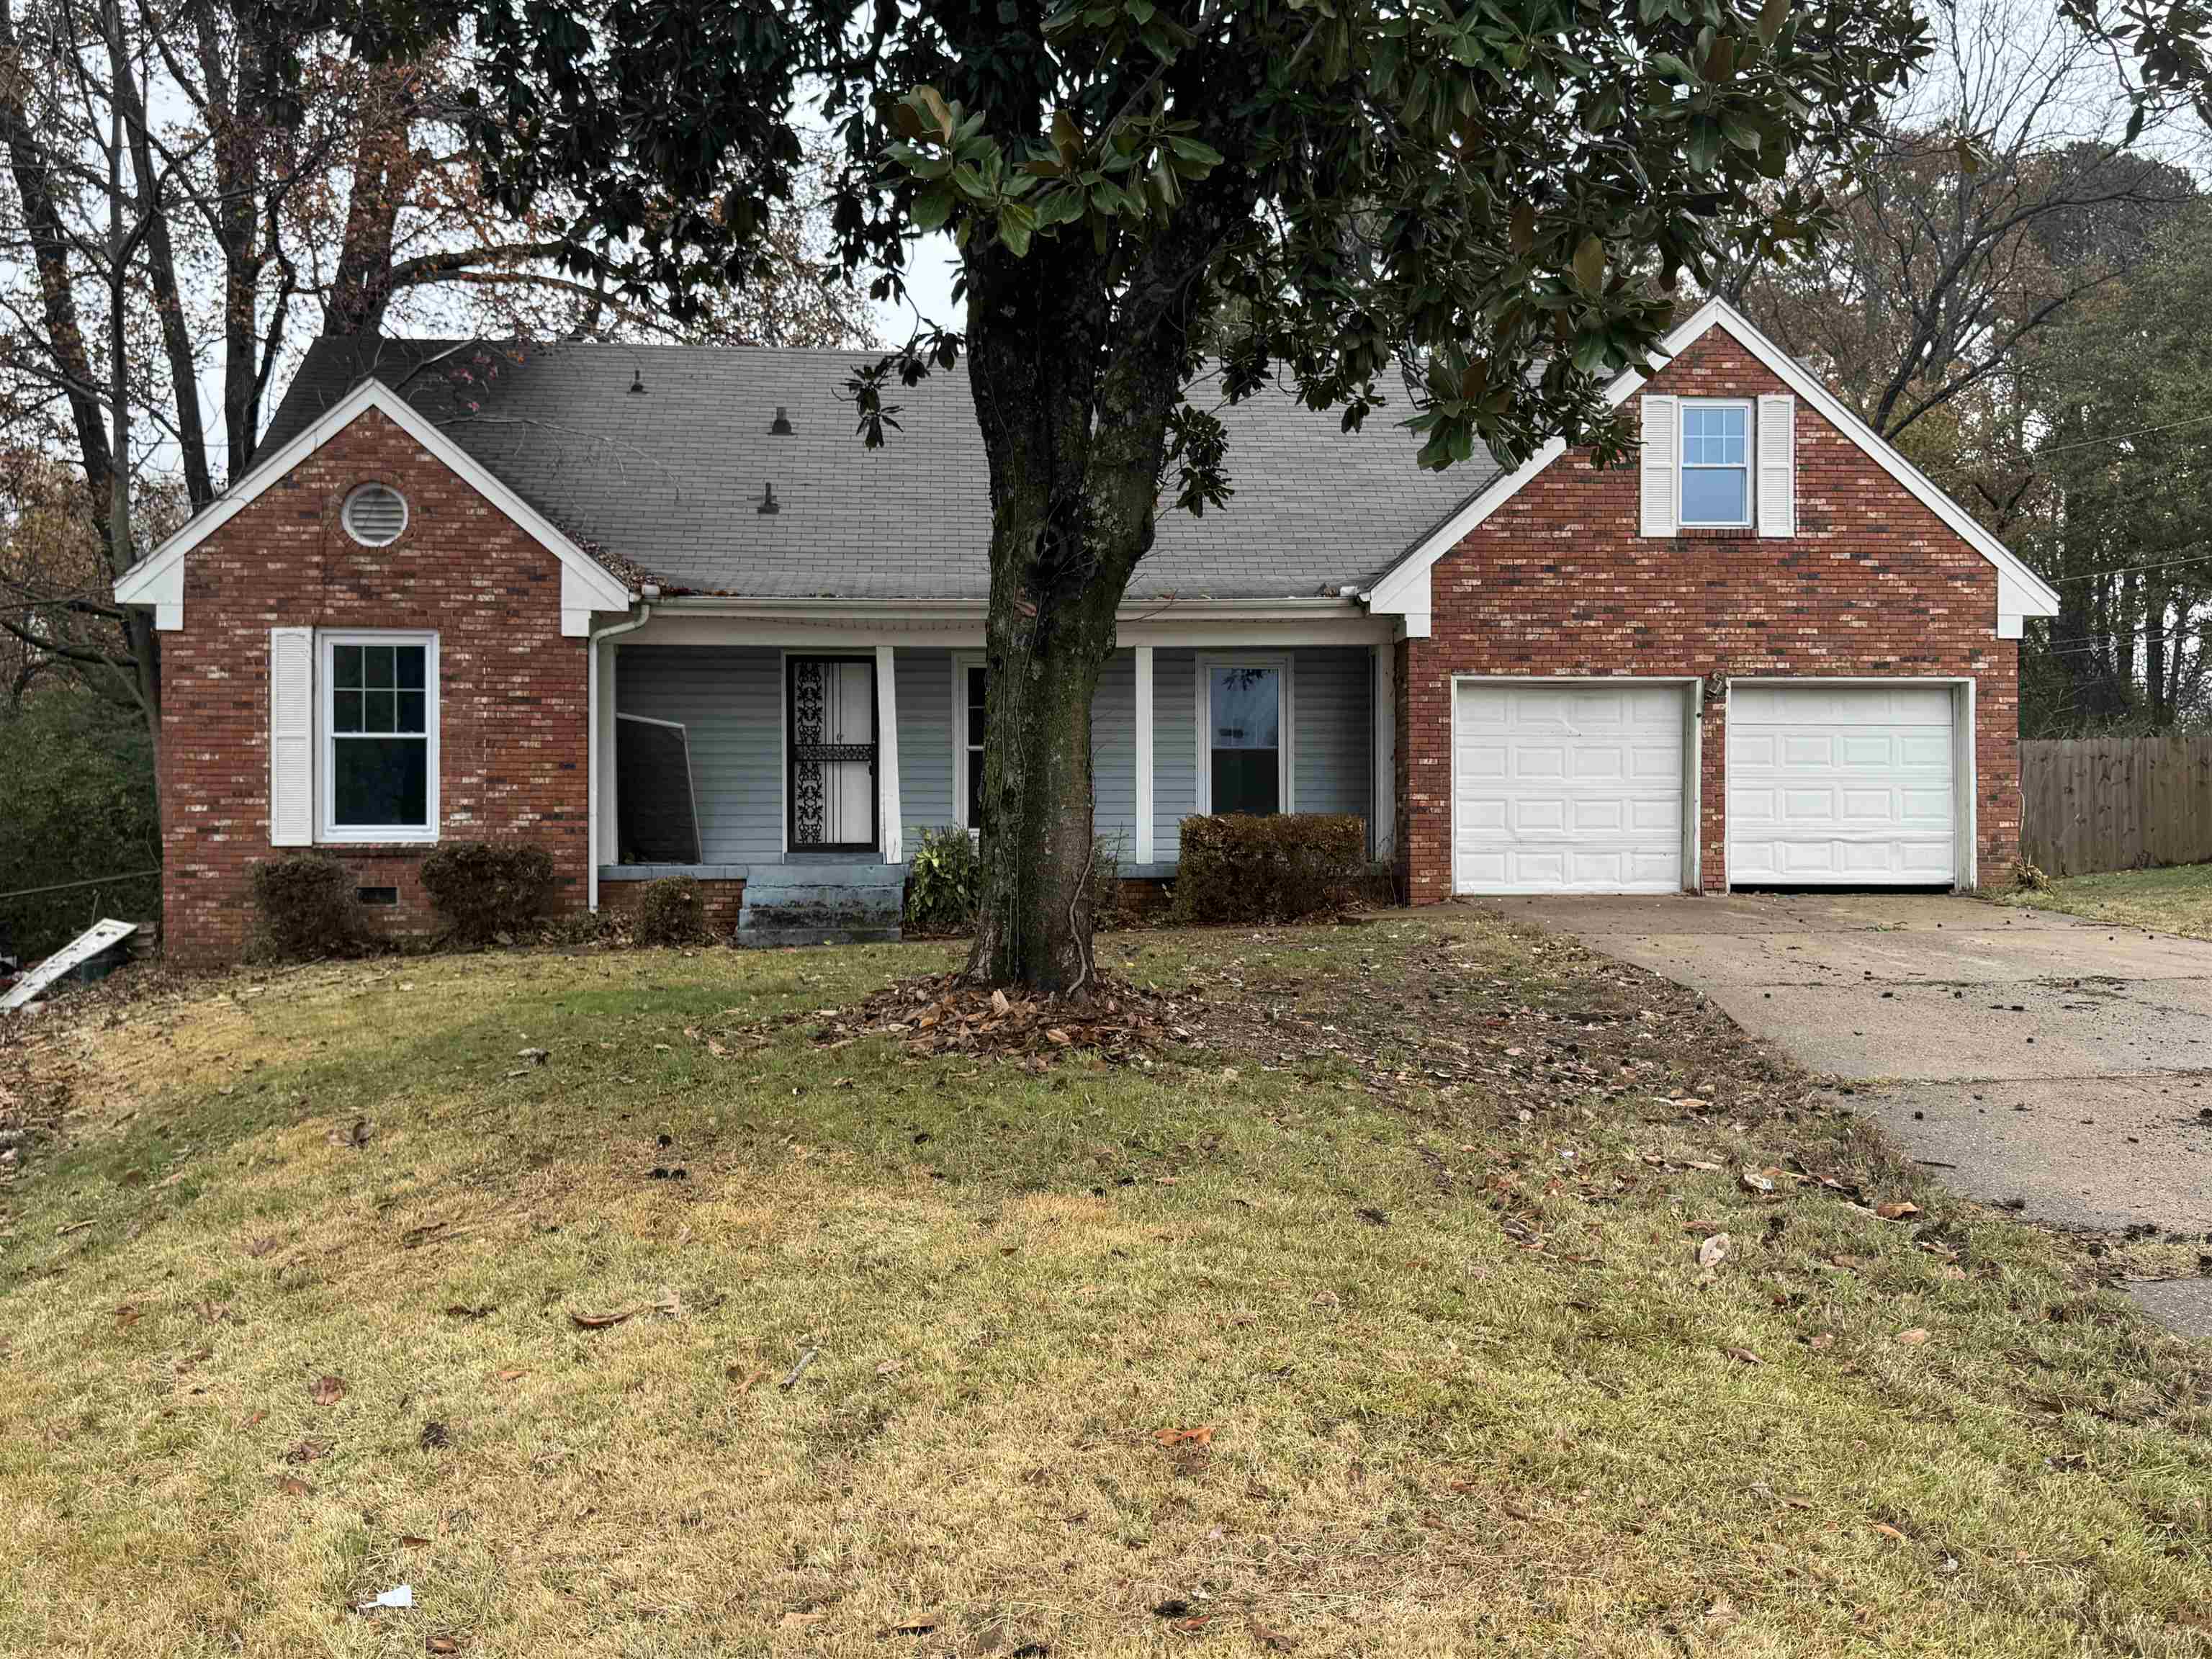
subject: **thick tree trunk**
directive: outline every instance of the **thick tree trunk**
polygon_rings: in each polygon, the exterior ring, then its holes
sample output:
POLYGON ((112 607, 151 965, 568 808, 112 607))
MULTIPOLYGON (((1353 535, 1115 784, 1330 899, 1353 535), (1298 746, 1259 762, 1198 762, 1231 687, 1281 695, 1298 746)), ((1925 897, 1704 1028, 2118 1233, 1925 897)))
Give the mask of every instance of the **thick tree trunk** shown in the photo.
POLYGON ((969 375, 991 471, 994 509, 988 645, 982 904, 969 977, 1049 993, 1079 992, 1091 983, 1095 845, 1090 709, 1101 672, 1115 647, 1115 616, 1137 564, 1151 548, 1170 418, 1178 401, 1194 307, 1189 289, 1220 225, 1249 205, 1192 205, 1117 284, 1085 237, 1040 240, 1021 260, 979 238, 968 248, 969 375))

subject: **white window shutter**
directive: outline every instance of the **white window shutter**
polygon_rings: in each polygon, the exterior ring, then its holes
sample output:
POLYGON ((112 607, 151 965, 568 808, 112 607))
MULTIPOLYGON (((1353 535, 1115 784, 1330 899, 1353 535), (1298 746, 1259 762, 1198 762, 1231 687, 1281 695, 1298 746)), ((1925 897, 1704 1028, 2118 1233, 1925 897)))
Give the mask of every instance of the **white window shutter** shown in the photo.
POLYGON ((275 628, 270 635, 270 844, 276 846, 311 845, 313 828, 314 630, 310 628, 275 628))
POLYGON ((1641 533, 1645 536, 1673 536, 1678 530, 1679 399, 1674 396, 1647 393, 1641 399, 1642 427, 1641 465, 1641 533))
POLYGON ((1790 537, 1795 535, 1794 469, 1794 397, 1787 393, 1761 395, 1758 400, 1758 427, 1756 437, 1757 514, 1759 534, 1764 537, 1790 537))

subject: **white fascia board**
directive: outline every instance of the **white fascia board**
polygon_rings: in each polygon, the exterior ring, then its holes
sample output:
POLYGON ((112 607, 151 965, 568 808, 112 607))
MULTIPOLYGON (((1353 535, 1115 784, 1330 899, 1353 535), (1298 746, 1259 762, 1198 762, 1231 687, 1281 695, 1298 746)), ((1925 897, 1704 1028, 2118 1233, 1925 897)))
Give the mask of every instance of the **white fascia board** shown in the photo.
MULTIPOLYGON (((657 599, 654 619, 632 640, 635 643, 800 646, 853 650, 888 644, 921 648, 974 649, 985 644, 988 603, 981 599, 868 600, 690 595, 657 599)), ((1301 596, 1274 599, 1134 599, 1125 601, 1117 613, 1117 645, 1179 648, 1229 646, 1369 645, 1396 638, 1399 619, 1373 616, 1352 598, 1301 596)))
POLYGON ((155 606, 157 627, 173 630, 183 623, 183 560, 193 550, 368 410, 376 409, 561 562, 563 571, 562 605, 564 635, 587 633, 589 611, 627 610, 632 597, 624 584, 382 381, 369 378, 281 449, 260 461, 244 477, 117 580, 112 592, 118 605, 155 606))
MULTIPOLYGON (((1719 298, 1711 300, 1667 336, 1654 356, 1669 362, 1715 325, 1722 328, 1996 568, 2000 574, 1997 629, 1999 637, 2018 638, 2024 617, 2056 616, 2060 603, 2057 593, 1990 532, 1844 405, 1733 307, 1719 298)), ((1553 439, 1516 471, 1484 490, 1376 581, 1365 598, 1376 613, 1411 616, 1429 611, 1430 574, 1434 564, 1565 450, 1564 443, 1553 439)), ((1617 408, 1651 378, 1644 370, 1631 368, 1617 377, 1604 393, 1608 407, 1617 408)))

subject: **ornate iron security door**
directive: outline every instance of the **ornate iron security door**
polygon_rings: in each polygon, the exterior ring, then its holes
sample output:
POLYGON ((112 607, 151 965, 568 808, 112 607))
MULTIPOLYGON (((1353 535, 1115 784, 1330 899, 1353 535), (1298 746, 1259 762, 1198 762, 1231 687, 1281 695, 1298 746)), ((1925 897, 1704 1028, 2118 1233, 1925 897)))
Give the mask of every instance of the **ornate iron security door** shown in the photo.
POLYGON ((876 768, 878 743, 873 659, 791 655, 787 659, 788 845, 795 850, 866 850, 878 846, 876 768))

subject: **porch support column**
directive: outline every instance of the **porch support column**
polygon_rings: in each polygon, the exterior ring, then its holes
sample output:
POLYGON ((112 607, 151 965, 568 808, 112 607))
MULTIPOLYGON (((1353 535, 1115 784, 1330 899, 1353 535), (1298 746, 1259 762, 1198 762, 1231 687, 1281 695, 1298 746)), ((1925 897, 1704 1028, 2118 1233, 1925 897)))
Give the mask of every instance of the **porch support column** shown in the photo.
POLYGON ((1373 646, 1372 699, 1375 727, 1372 738, 1373 781, 1370 828, 1373 856, 1378 860, 1389 856, 1395 847, 1396 688, 1395 673, 1396 646, 1388 643, 1373 646))
POLYGON ((903 863, 902 805, 899 772, 896 690, 894 647, 878 644, 875 648, 878 735, 877 768, 881 848, 884 862, 895 865, 903 863))
POLYGON ((1139 644, 1134 649, 1134 842, 1132 860, 1139 866, 1149 866, 1154 862, 1153 755, 1153 647, 1139 644))
POLYGON ((616 862, 611 852, 617 841, 615 751, 617 696, 615 681, 617 647, 611 640, 587 640, 587 908, 595 913, 600 906, 599 871, 601 864, 616 862))

